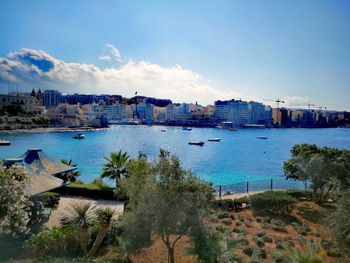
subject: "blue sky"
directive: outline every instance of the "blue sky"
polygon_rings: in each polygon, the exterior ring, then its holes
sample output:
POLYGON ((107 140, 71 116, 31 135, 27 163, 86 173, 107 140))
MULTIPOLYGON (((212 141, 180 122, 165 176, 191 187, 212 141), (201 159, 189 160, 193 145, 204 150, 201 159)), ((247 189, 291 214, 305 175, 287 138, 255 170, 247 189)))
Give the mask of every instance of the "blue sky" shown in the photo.
POLYGON ((196 101, 205 104, 216 98, 239 98, 261 100, 266 99, 285 98, 291 106, 299 106, 310 102, 317 105, 342 110, 350 108, 350 1, 195 1, 33 1, 0 0, 0 55, 3 73, 7 70, 8 75, 0 74, 0 88, 5 89, 8 78, 13 77, 23 89, 35 87, 60 89, 64 92, 99 92, 119 93, 128 97, 136 90, 148 96, 168 97, 180 101, 196 101), (29 71, 20 72, 18 64, 9 70, 6 66, 9 61, 28 64, 18 52, 24 48, 32 56, 53 60, 58 70, 49 74, 38 71, 34 77, 22 76, 29 71), (68 81, 58 73, 75 71, 68 81), (114 55, 112 47, 120 53, 119 59, 114 55), (95 68, 85 69, 91 63, 95 68), (9 52, 16 53, 9 59, 9 52), (78 70, 72 63, 79 64, 78 70), (38 55, 38 50, 45 51, 38 55))

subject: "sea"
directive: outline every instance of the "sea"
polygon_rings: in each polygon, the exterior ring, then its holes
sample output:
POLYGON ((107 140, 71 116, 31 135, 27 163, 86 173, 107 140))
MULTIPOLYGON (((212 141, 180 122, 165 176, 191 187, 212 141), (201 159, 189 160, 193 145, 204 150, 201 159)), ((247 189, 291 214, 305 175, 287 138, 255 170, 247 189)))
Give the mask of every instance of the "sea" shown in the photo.
POLYGON ((84 131, 85 139, 78 140, 71 137, 79 132, 74 131, 56 132, 0 132, 0 139, 11 140, 11 146, 0 146, 0 159, 19 157, 27 150, 31 148, 40 148, 53 159, 57 161, 64 159, 73 161, 81 172, 80 179, 88 183, 100 176, 103 164, 106 162, 104 158, 111 152, 121 150, 126 152, 132 157, 136 157, 141 153, 146 155, 150 160, 154 160, 159 154, 159 149, 164 149, 179 157, 184 168, 191 170, 196 176, 209 181, 216 187, 220 185, 227 186, 233 185, 240 186, 240 191, 245 191, 248 181, 251 189, 262 183, 267 189, 273 183, 274 188, 302 188, 302 183, 284 180, 283 163, 292 156, 290 152, 293 145, 307 143, 342 149, 350 149, 350 129, 343 128, 321 129, 304 129, 300 128, 282 129, 241 129, 234 131, 216 128, 193 128, 189 132, 181 127, 149 126, 136 125, 132 126, 123 126, 117 125, 107 129, 84 131), (205 141, 204 146, 188 145, 189 141, 205 141), (208 142, 209 138, 221 138, 220 142, 208 142), (259 137, 267 137, 267 139, 259 139, 259 137))

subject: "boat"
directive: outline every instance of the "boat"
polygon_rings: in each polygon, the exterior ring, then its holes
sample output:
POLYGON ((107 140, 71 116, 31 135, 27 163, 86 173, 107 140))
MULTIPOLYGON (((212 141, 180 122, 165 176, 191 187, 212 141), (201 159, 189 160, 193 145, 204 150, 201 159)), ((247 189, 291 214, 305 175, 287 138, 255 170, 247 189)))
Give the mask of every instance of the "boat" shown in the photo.
POLYGON ((227 130, 232 131, 238 131, 238 129, 236 128, 230 128, 227 130))
POLYGON ((189 145, 194 145, 203 146, 205 143, 203 141, 199 141, 197 142, 188 142, 189 145))
POLYGON ((76 139, 84 139, 85 137, 86 136, 80 133, 75 135, 71 138, 76 139))
POLYGON ((7 140, 4 140, 0 139, 0 146, 10 146, 11 144, 11 142, 7 140))
POLYGON ((189 127, 183 127, 183 130, 190 131, 193 129, 189 127))
POLYGON ((161 132, 166 132, 166 130, 164 129, 162 129, 161 132))
POLYGON ((208 141, 213 142, 220 142, 221 138, 212 138, 208 139, 208 141))
POLYGON ((264 136, 257 136, 257 139, 268 139, 268 137, 264 136))

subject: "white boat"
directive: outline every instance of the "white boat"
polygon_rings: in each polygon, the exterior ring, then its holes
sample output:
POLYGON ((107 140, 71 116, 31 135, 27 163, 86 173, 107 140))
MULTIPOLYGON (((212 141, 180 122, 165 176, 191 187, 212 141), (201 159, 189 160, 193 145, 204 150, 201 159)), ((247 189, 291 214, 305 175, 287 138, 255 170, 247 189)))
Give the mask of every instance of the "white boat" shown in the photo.
POLYGON ((7 140, 4 140, 0 139, 0 146, 10 146, 11 144, 11 142, 7 140))
POLYGON ((221 138, 212 138, 208 139, 208 141, 213 142, 220 142, 221 138))
POLYGON ((80 133, 75 135, 71 138, 76 139, 84 139, 85 137, 86 136, 80 133))
POLYGON ((193 129, 189 127, 183 127, 183 130, 190 131, 193 129))

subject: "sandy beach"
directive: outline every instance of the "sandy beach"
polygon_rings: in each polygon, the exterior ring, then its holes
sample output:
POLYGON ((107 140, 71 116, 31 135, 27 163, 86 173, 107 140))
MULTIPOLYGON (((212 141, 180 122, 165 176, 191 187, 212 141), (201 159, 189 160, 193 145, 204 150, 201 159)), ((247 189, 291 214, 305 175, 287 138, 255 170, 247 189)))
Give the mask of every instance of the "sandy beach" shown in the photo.
POLYGON ((54 226, 58 226, 59 224, 59 220, 61 216, 67 213, 66 209, 68 206, 69 208, 72 203, 77 202, 91 202, 92 204, 101 208, 105 207, 109 207, 113 209, 119 214, 123 213, 124 205, 124 203, 120 201, 110 200, 104 200, 100 199, 100 200, 91 199, 83 197, 60 197, 60 199, 58 207, 52 211, 48 222, 44 224, 49 228, 51 228, 54 226))

